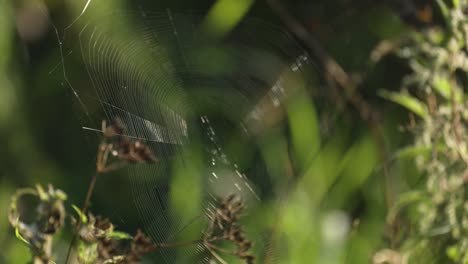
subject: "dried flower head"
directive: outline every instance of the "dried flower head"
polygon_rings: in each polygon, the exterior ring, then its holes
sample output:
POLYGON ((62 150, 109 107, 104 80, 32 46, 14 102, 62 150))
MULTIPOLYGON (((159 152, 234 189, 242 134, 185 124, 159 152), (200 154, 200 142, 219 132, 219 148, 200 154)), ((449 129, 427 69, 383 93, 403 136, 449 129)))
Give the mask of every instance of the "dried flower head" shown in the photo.
POLYGON ((47 263, 51 258, 51 253, 52 235, 59 231, 63 226, 66 213, 64 208, 63 201, 67 198, 64 192, 55 188, 50 184, 46 192, 39 184, 35 189, 30 188, 20 189, 12 196, 9 211, 9 220, 15 231, 16 236, 30 247, 33 253, 33 257, 37 263, 47 263), (26 222, 20 213, 19 205, 18 201, 26 195, 32 195, 38 197, 39 203, 36 208, 36 212, 35 219, 31 222, 26 222))
POLYGON ((243 260, 248 264, 253 263, 255 258, 249 251, 252 246, 252 242, 246 239, 246 236, 241 224, 238 221, 245 206, 240 197, 236 195, 232 194, 225 198, 214 208, 208 211, 209 226, 205 232, 203 239, 203 244, 208 250, 220 263, 226 263, 216 252, 233 255, 243 260), (234 251, 229 251, 221 248, 214 243, 224 242, 232 242, 238 249, 234 251))
POLYGON ((143 141, 132 139, 125 135, 126 128, 120 118, 116 118, 109 126, 106 121, 102 121, 102 128, 103 138, 100 145, 99 144, 97 159, 97 169, 99 173, 104 173, 123 166, 129 163, 154 163, 158 161, 151 149, 143 141))
POLYGON ((83 222, 86 223, 79 229, 78 259, 80 263, 123 263, 128 264, 140 262, 144 254, 152 251, 155 247, 152 241, 139 230, 133 237, 128 234, 115 230, 115 227, 109 219, 98 216, 96 218, 93 214, 88 213, 83 222))

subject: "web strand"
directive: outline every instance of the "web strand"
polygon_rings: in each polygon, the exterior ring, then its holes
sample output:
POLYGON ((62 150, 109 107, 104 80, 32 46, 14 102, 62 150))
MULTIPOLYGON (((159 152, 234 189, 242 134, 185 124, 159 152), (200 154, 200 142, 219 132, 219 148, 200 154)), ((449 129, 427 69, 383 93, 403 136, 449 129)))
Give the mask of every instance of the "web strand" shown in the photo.
MULTIPOLYGON (((78 31, 78 47, 73 48, 66 54, 80 54, 89 79, 79 85, 71 83, 67 75, 63 46, 56 28, 54 26, 59 43, 64 79, 89 118, 81 129, 94 132, 99 136, 103 131, 97 128, 101 120, 111 121, 118 118, 125 124, 126 132, 117 136, 144 141, 163 162, 128 167, 129 189, 133 196, 133 203, 145 231, 157 243, 176 242, 180 239, 198 240, 209 221, 207 214, 214 208, 217 201, 230 194, 237 194, 245 200, 249 209, 261 206, 263 195, 273 195, 261 184, 269 177, 262 160, 249 154, 243 163, 239 163, 229 150, 230 146, 241 146, 246 154, 258 151, 252 142, 273 124, 266 121, 274 108, 281 112, 289 91, 288 80, 299 80, 294 84, 307 85, 303 69, 308 61, 308 55, 288 35, 274 27, 256 20, 248 21, 241 25, 227 38, 226 43, 210 43, 202 45, 197 34, 197 26, 202 19, 192 15, 177 14, 170 12, 152 13, 141 10, 136 13, 113 14, 90 22, 78 31), (178 206, 183 203, 173 196, 178 186, 173 182, 175 171, 187 172, 188 177, 200 177, 199 204, 200 211, 184 214, 178 206), (253 26, 262 28, 260 35, 253 36, 250 30, 253 26), (220 62, 212 62, 209 58, 219 58, 220 62), (189 174, 195 169, 194 175, 189 174)), ((206 263, 218 254, 199 247, 186 247, 179 249, 161 250, 157 253, 164 263, 174 263, 180 253, 187 256, 202 255, 199 259, 206 263)), ((64 30, 72 30, 92 3, 88 0, 80 15, 64 30)), ((192 179, 186 179, 182 185, 192 179)))

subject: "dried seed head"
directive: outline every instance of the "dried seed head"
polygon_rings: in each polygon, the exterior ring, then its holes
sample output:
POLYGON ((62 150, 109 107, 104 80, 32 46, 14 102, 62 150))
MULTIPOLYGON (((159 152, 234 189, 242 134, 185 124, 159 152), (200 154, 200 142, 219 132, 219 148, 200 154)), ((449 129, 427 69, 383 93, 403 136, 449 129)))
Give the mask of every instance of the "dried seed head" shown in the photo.
POLYGON ((104 136, 98 149, 97 164, 97 168, 99 173, 107 172, 129 163, 154 163, 158 161, 153 152, 142 140, 135 140, 125 136, 125 127, 122 121, 117 117, 108 127, 107 124, 104 120, 102 124, 102 131, 104 136))
POLYGON ((215 241, 219 242, 228 241, 236 245, 237 251, 229 253, 241 259, 245 260, 246 263, 253 263, 255 258, 248 252, 252 248, 252 243, 246 239, 245 233, 242 227, 238 222, 241 213, 244 207, 243 203, 239 196, 231 194, 223 199, 216 208, 208 211, 208 218, 210 222, 208 229, 205 231, 204 244, 212 251, 216 251, 218 247, 213 244, 215 241))

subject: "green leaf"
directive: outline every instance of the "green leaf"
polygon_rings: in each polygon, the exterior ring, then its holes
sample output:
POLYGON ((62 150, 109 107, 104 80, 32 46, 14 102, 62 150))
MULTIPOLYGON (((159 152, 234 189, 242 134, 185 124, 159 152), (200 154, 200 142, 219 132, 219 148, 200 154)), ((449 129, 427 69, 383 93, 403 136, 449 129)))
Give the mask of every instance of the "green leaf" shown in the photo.
POLYGON ((408 146, 403 148, 399 150, 394 154, 393 159, 413 158, 419 155, 426 155, 432 153, 430 152, 434 150, 438 152, 446 150, 448 148, 443 144, 438 144, 434 146, 408 146))
POLYGON ((318 117, 312 101, 308 98, 306 94, 302 93, 301 94, 292 99, 288 106, 288 116, 293 146, 299 165, 298 163, 300 169, 304 169, 306 166, 319 150, 321 141, 320 136, 319 119, 318 117))
POLYGON ((211 8, 205 18, 203 26, 212 36, 218 37, 222 37, 234 28, 248 12, 250 8, 255 1, 251 0, 218 0, 211 8))
POLYGON ((26 245, 30 246, 31 244, 20 234, 19 229, 18 227, 15 227, 15 234, 16 238, 17 238, 21 241, 25 243, 26 245))
POLYGON ((367 27, 370 32, 375 35, 381 39, 395 39, 403 34, 408 31, 407 25, 393 12, 387 9, 383 8, 373 8, 369 13, 365 19, 367 23, 367 27))
POLYGON ((119 240, 130 239, 134 238, 132 236, 124 232, 117 231, 113 231, 108 234, 107 233, 107 238, 119 240))
POLYGON ((37 184, 36 187, 37 193, 39 197, 40 200, 43 201, 47 201, 49 197, 47 193, 42 187, 41 185, 37 184))
POLYGON ((412 112, 418 115, 424 119, 428 118, 429 116, 427 108, 425 104, 416 98, 410 95, 401 93, 393 92, 392 92, 382 89, 378 91, 379 96, 380 96, 386 99, 394 102, 406 108, 412 112))
POLYGON ((75 205, 71 205, 72 207, 81 219, 81 222, 86 224, 88 221, 88 219, 86 215, 75 205))
POLYGON ((61 190, 59 190, 59 189, 55 191, 55 195, 57 199, 64 201, 67 200, 67 194, 61 190))
MULTIPOLYGON (((175 216, 184 221, 188 221, 196 215, 198 215, 202 207, 202 184, 201 175, 203 175, 203 168, 201 158, 199 145, 194 144, 191 152, 193 155, 189 162, 187 162, 181 158, 177 158, 173 163, 173 173, 170 181, 171 190, 169 199, 171 207, 175 216)), ((190 237, 191 235, 195 235, 195 229, 187 229, 182 236, 181 239, 185 238, 185 236, 190 237)), ((196 222, 195 226, 201 224, 196 222)))
POLYGON ((449 258, 454 261, 457 262, 460 260, 460 253, 458 248, 457 245, 453 245, 446 248, 446 253, 449 258))
POLYGON ((412 158, 417 157, 415 156, 427 154, 431 152, 432 148, 431 146, 407 146, 409 147, 405 147, 397 151, 394 156, 395 159, 412 158))
MULTIPOLYGON (((434 89, 443 97, 448 100, 452 100, 452 87, 449 80, 447 78, 440 76, 436 76, 434 79, 434 89)), ((463 98, 462 94, 456 87, 455 90, 455 98, 454 98, 456 102, 462 102, 463 98)))
POLYGON ((340 173, 340 167, 336 165, 339 164, 344 154, 344 150, 346 139, 345 135, 347 131, 344 129, 328 140, 316 155, 314 159, 305 171, 299 183, 302 187, 311 190, 315 190, 312 192, 308 192, 307 194, 313 205, 316 206, 322 201, 340 173))
POLYGON ((450 14, 449 9, 446 4, 445 4, 443 0, 436 0, 437 3, 439 7, 441 12, 445 19, 448 19, 450 14))
POLYGON ((438 76, 437 75, 434 79, 434 87, 437 92, 443 97, 446 99, 450 99, 451 97, 451 87, 449 82, 448 79, 438 76))
MULTIPOLYGON (((365 134, 358 140, 347 150, 338 166, 341 172, 341 176, 333 189, 334 194, 340 194, 341 197, 347 197, 363 185, 364 183, 372 173, 379 160, 378 157, 379 156, 377 147, 371 135, 365 134)), ((339 197, 337 195, 333 197, 339 197)))
POLYGON ((421 200, 425 198, 425 196, 423 192, 419 191, 410 191, 399 195, 398 199, 392 207, 389 212, 387 218, 387 222, 389 223, 393 222, 394 219, 400 210, 404 207, 411 204, 421 200))

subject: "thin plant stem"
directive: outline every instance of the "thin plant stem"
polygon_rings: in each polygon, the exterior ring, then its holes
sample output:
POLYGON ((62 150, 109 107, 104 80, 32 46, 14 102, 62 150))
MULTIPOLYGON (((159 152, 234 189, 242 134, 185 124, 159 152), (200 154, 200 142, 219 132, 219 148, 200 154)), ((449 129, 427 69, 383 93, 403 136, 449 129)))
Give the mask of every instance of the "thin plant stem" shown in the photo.
POLYGON ((222 257, 218 255, 213 249, 208 246, 206 246, 207 249, 212 255, 213 256, 221 263, 224 264, 229 264, 226 261, 221 258, 222 257))
POLYGON ((219 252, 235 256, 239 256, 240 255, 236 252, 227 250, 217 246, 208 242, 205 242, 206 245, 204 246, 211 248, 211 249, 219 251, 219 252))
MULTIPOLYGON (((88 188, 84 204, 81 211, 85 216, 87 209, 88 209, 91 197, 94 190, 95 186, 97 180, 98 172, 96 172, 91 179, 88 188)), ((65 264, 68 264, 69 259, 71 254, 71 250, 76 239, 80 228, 81 228, 82 222, 82 218, 78 216, 77 226, 76 224, 76 229, 73 235, 68 248, 66 257, 65 264)))

